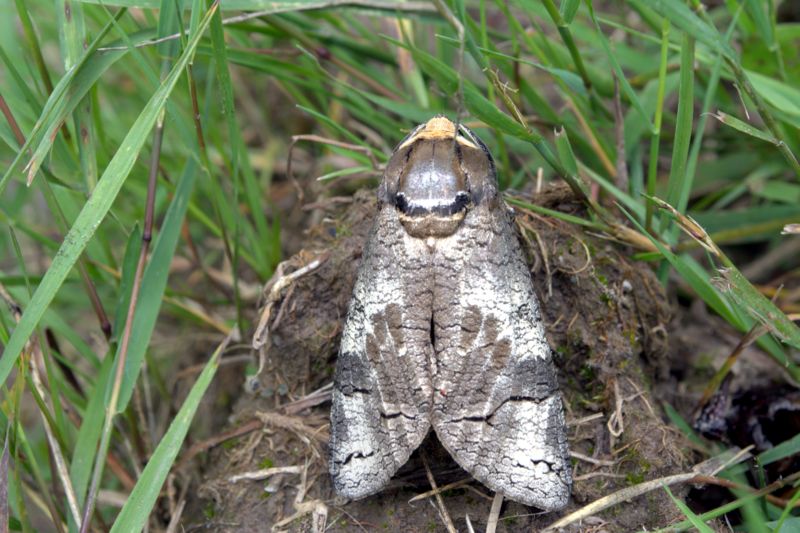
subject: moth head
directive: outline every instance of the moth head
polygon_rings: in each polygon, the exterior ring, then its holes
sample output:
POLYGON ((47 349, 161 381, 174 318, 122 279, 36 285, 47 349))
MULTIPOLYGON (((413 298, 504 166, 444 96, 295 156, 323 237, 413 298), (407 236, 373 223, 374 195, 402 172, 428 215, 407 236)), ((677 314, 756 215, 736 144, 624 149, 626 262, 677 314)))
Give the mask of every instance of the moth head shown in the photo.
POLYGON ((444 116, 436 116, 413 130, 395 149, 387 165, 378 198, 384 203, 394 206, 406 231, 413 236, 422 238, 446 236, 455 232, 469 211, 485 203, 496 201, 497 195, 495 168, 492 158, 483 142, 466 126, 455 124, 444 116))

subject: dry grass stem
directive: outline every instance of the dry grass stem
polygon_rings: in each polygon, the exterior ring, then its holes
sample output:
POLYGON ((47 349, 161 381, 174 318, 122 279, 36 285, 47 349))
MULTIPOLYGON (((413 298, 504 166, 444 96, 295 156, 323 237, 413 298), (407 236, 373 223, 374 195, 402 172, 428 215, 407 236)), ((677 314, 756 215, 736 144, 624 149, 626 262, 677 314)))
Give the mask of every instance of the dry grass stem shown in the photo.
POLYGON ((473 478, 469 477, 433 489, 415 496, 407 501, 410 504, 428 498, 449 490, 461 487, 473 481, 473 478))
POLYGON ((605 460, 593 458, 589 456, 573 451, 569 452, 571 457, 596 465, 601 466, 614 466, 618 464, 616 461, 605 460))
POLYGON ((439 513, 443 521, 448 533, 456 533, 456 530, 448 512, 444 504, 443 498, 441 496, 440 492, 437 491, 437 485, 427 460, 426 455, 423 451, 420 455, 425 469, 428 480, 434 492, 434 496, 439 513))
POLYGON ((487 522, 486 533, 495 533, 499 520, 499 518, 504 498, 503 494, 498 492, 494 496, 487 522))
POLYGON ((186 503, 186 499, 181 499, 176 508, 170 517, 170 521, 167 526, 165 533, 179 533, 181 530, 181 520, 186 503))
POLYGON ((712 476, 722 469, 742 461, 749 456, 749 449, 742 450, 732 450, 698 464, 694 467, 692 472, 688 472, 664 477, 648 481, 624 488, 613 493, 602 497, 594 501, 547 526, 544 531, 553 531, 581 521, 604 510, 663 487, 681 483, 696 481, 702 476, 712 476))
POLYGON ((583 425, 588 423, 605 417, 605 415, 603 412, 600 412, 576 419, 568 420, 566 425, 573 427, 583 425))
POLYGON ((301 474, 304 467, 298 466, 286 466, 282 467, 272 467, 230 476, 227 480, 231 483, 235 483, 244 480, 262 480, 278 474, 301 474))

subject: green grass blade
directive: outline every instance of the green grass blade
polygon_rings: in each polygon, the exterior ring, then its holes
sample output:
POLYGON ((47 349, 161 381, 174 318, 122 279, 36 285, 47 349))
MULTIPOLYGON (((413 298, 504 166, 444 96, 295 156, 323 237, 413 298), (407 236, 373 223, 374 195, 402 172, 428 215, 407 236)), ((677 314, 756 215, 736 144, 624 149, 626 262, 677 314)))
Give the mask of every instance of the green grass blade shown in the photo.
POLYGON ((719 111, 714 116, 719 122, 748 135, 767 142, 776 145, 780 142, 773 136, 769 133, 759 129, 729 114, 719 111))
POLYGON ((694 430, 691 426, 675 409, 671 404, 665 402, 662 404, 665 414, 674 425, 691 441, 700 449, 709 452, 707 444, 694 430))
MULTIPOLYGON (((695 54, 694 39, 690 36, 685 34, 682 40, 680 60, 680 78, 678 108, 675 130, 675 137, 672 154, 667 196, 667 202, 672 205, 678 205, 680 198, 684 196, 688 197, 688 192, 692 187, 693 180, 686 173, 686 167, 692 134, 693 119, 694 59, 695 54)), ((662 219, 661 230, 663 235, 672 220, 666 217, 662 219)), ((667 241, 673 242, 677 234, 674 232, 667 241)))
MULTIPOLYGON (((782 512, 779 520, 766 524, 776 533, 788 533, 800 531, 800 517, 792 516, 790 515, 791 511, 795 508, 797 503, 800 498, 800 491, 796 490, 782 512), (785 530, 783 526, 787 526, 785 530)), ((795 488, 797 488, 797 484, 795 483, 795 488)))
POLYGON ((581 0, 563 0, 559 9, 560 13, 564 20, 567 24, 571 24, 575 17, 580 6, 581 0))
MULTIPOLYGON (((340 7, 342 4, 341 0, 225 0, 224 5, 220 5, 223 11, 257 11, 266 14, 272 14, 340 7)), ((118 6, 131 8, 152 9, 159 9, 162 0, 81 0, 86 4, 101 4, 107 6, 118 6)), ((385 15, 389 14, 394 15, 403 6, 394 0, 371 0, 367 2, 359 2, 363 5, 355 5, 359 10, 377 13, 385 15)), ((432 13, 434 8, 417 4, 407 11, 422 13, 432 13)), ((184 8, 189 5, 189 2, 184 2, 184 8)))
MULTIPOLYGON (((701 110, 686 165, 686 178, 691 185, 687 187, 683 187, 676 207, 682 213, 686 211, 690 197, 695 186, 697 176, 696 171, 699 157, 703 144, 707 119, 716 96, 724 62, 722 53, 718 53, 718 57, 713 64, 710 77, 706 86, 701 110)), ((725 42, 729 43, 741 10, 737 10, 724 36, 725 42)))
POLYGON ((93 387, 89 393, 89 399, 78 434, 73 454, 69 472, 78 501, 81 506, 84 504, 89 481, 97 447, 102 429, 107 391, 113 367, 113 357, 108 353, 94 379, 93 387))
POLYGON ((119 297, 116 308, 116 312, 113 325, 113 332, 112 339, 115 343, 119 341, 119 337, 126 320, 132 288, 134 284, 134 277, 139 254, 139 250, 142 242, 142 230, 137 223, 129 234, 122 263, 121 276, 118 291, 119 297))
POLYGON ((764 41, 768 49, 772 49, 776 46, 775 39, 775 35, 773 31, 773 26, 770 20, 767 5, 771 1, 755 0, 745 0, 744 5, 747 12, 754 22, 756 29, 756 33, 759 38, 764 41))
POLYGON ((154 330, 162 303, 172 260, 174 256, 183 221, 194 185, 197 172, 197 163, 191 158, 187 163, 154 245, 153 252, 142 277, 141 286, 131 332, 132 341, 129 345, 122 386, 120 392, 118 412, 124 411, 131 396, 151 337, 154 330))
POLYGON ((701 275, 699 271, 692 267, 688 257, 680 256, 675 254, 667 248, 659 241, 651 236, 635 218, 626 212, 629 219, 641 233, 649 237, 651 241, 658 249, 662 255, 683 278, 712 309, 731 323, 735 323, 736 319, 731 308, 725 299, 711 283, 709 278, 705 275, 701 275))
POLYGON ((596 223, 579 217, 533 204, 512 196, 507 195, 505 199, 507 203, 525 209, 550 217, 561 220, 573 224, 590 228, 596 230, 602 230, 602 225, 596 223))
POLYGON ((202 34, 208 26, 211 14, 216 10, 212 7, 200 26, 200 31, 193 37, 167 77, 153 95, 131 128, 104 172, 95 190, 84 206, 64 240, 62 245, 33 296, 19 323, 11 336, 0 360, 0 382, 5 382, 22 349, 50 303, 56 295, 64 280, 104 218, 131 170, 156 120, 163 110, 168 98, 191 58, 202 34))
POLYGON ((745 70, 748 78, 757 92, 762 96, 773 106, 781 111, 800 118, 800 90, 797 85, 793 86, 770 77, 751 70, 745 70))
POLYGON ((555 140, 556 149, 559 159, 566 169, 573 175, 577 175, 578 168, 578 164, 576 159, 566 130, 562 128, 562 129, 556 131, 554 136, 555 140))
MULTIPOLYGON (((670 26, 669 19, 663 18, 661 30, 660 56, 656 94, 653 128, 651 131, 646 190, 649 196, 654 196, 656 191, 658 164, 661 137, 663 110, 663 106, 666 90, 669 36, 670 26)), ((653 204, 647 201, 645 219, 645 226, 649 231, 653 226, 653 204)), ((629 139, 626 139, 626 146, 630 146, 629 139)), ((630 130, 627 126, 626 133, 630 130)), ((639 121, 630 121, 635 123, 639 121)))
POLYGON ((698 41, 704 43, 714 50, 720 50, 727 58, 735 58, 735 51, 721 37, 716 28, 708 24, 691 10, 682 0, 653 0, 647 3, 647 6, 670 20, 673 25, 679 28, 698 41))
POLYGON ((216 350, 193 386, 183 404, 144 469, 134 488, 111 528, 112 533, 141 531, 147 523, 151 511, 158 497, 164 482, 182 445, 197 409, 219 366, 219 359, 228 341, 229 337, 216 350))
MULTIPOLYGON (((57 0, 56 7, 58 18, 63 61, 66 71, 70 70, 80 59, 84 51, 84 43, 86 39, 86 32, 83 5, 79 2, 72 2, 72 0, 57 0)), ((91 97, 87 95, 73 114, 74 129, 78 147, 82 173, 86 182, 86 187, 88 191, 92 190, 96 184, 98 172, 92 115, 92 106, 91 97)))
POLYGON ((675 497, 666 485, 663 487, 673 502, 697 530, 701 533, 714 533, 712 529, 681 500, 675 497))
POLYGON ((600 38, 600 42, 613 69, 619 82, 622 91, 630 101, 639 114, 642 121, 647 125, 649 130, 653 131, 654 127, 648 115, 645 111, 639 99, 626 77, 625 74, 609 44, 596 17, 591 0, 587 4, 596 30, 600 38))
POLYGON ((800 434, 782 442, 758 455, 757 457, 759 465, 764 466, 786 458, 796 454, 800 452, 800 434))
POLYGON ((756 289, 742 274, 738 269, 731 265, 726 268, 720 269, 720 273, 725 281, 723 285, 725 292, 730 293, 737 302, 754 318, 768 327, 778 337, 784 342, 800 350, 800 328, 783 313, 779 308, 756 289))
POLYGON ((29 149, 33 149, 33 155, 27 166, 28 180, 32 179, 53 144, 64 121, 77 107, 94 84, 109 67, 127 53, 127 50, 116 50, 97 55, 97 48, 114 23, 125 11, 121 11, 116 14, 114 19, 104 27, 74 67, 66 73, 52 91, 34 127, 28 135, 24 146, 20 148, 14 161, 9 165, 0 182, 0 195, 2 195, 11 177, 19 170, 19 166, 29 149))

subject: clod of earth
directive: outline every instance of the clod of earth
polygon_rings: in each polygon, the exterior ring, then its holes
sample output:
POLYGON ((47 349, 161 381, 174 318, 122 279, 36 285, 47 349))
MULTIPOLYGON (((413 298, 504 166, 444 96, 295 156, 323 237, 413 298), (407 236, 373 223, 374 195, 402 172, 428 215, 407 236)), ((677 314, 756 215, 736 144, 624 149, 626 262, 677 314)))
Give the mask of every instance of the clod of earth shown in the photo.
MULTIPOLYGON (((288 260, 284 273, 300 268, 319 257, 327 257, 319 267, 294 280, 281 302, 273 305, 258 392, 240 398, 228 430, 258 418, 264 428, 236 439, 231 446, 215 448, 210 454, 196 507, 214 510, 198 520, 199 513, 187 513, 186 526, 203 523, 217 531, 264 531, 270 525, 285 530, 314 530, 314 524, 328 524, 330 531, 370 530, 419 531, 444 529, 437 506, 408 500, 432 489, 423 461, 428 464, 438 487, 454 484, 440 496, 457 530, 466 530, 466 516, 476 531, 485 529, 494 495, 459 468, 431 435, 383 493, 350 504, 334 496, 325 462, 330 404, 325 387, 331 383, 341 330, 355 278, 359 257, 377 207, 373 192, 361 191, 345 211, 327 213, 323 223, 310 231, 305 250, 288 260), (233 475, 262 469, 265 458, 275 467, 265 469, 261 481, 229 481, 233 475), (300 465, 300 474, 281 468, 300 465)), ((517 216, 547 330, 547 339, 555 351, 567 415, 574 482, 572 501, 563 515, 609 493, 638 482, 687 471, 694 461, 682 435, 664 423, 659 404, 651 395, 651 383, 665 377, 668 345, 666 335, 670 311, 661 287, 647 265, 628 261, 627 250, 564 222, 518 210, 517 216)), ((605 511, 596 518, 606 531, 628 531, 665 525, 680 514, 664 491, 657 491, 605 511)), ((532 531, 552 523, 559 515, 541 513, 509 501, 502 508, 497 531, 532 531)), ((532 198, 534 203, 575 214, 582 209, 565 186, 553 186, 532 198)), ((678 486, 672 492, 679 498, 687 488, 678 486)))

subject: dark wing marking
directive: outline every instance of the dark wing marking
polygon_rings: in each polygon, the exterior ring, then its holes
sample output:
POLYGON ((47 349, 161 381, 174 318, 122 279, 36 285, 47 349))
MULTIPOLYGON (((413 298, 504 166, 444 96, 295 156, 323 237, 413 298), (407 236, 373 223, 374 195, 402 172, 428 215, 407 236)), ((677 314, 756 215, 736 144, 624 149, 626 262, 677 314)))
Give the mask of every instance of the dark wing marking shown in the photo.
POLYGON ((353 499, 365 497, 382 489, 424 438, 429 430, 432 392, 430 368, 433 351, 430 336, 432 291, 433 283, 431 255, 423 241, 408 236, 399 223, 394 206, 386 205, 379 213, 365 249, 343 331, 339 359, 337 363, 331 416, 330 469, 335 488, 341 494, 353 499))
POLYGON ((435 258, 434 319, 435 358, 433 426, 440 440, 460 465, 482 483, 514 500, 546 510, 562 509, 568 501, 571 484, 563 408, 550 348, 546 341, 529 272, 510 219, 502 202, 495 209, 481 204, 469 212, 461 227, 454 235, 439 242, 435 258))

